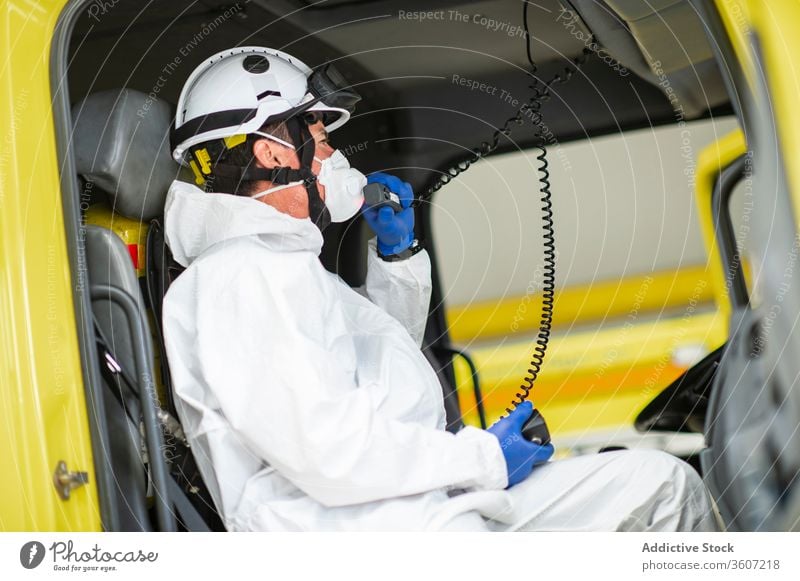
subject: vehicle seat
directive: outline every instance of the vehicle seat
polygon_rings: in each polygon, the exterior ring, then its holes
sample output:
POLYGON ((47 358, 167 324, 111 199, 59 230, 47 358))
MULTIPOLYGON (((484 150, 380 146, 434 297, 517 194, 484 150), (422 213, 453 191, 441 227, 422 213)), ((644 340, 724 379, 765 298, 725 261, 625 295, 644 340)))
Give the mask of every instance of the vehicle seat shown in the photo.
MULTIPOLYGON (((115 492, 121 530, 164 530, 167 520, 162 502, 170 514, 176 513, 187 530, 210 530, 210 526, 193 514, 184 489, 176 484, 174 458, 165 458, 164 451, 181 451, 190 456, 178 424, 154 398, 142 398, 141 393, 151 393, 154 374, 150 324, 136 267, 143 273, 144 267, 133 262, 145 253, 133 252, 115 231, 117 224, 129 229, 132 222, 143 224, 142 231, 146 233, 147 222, 161 214, 169 185, 180 172, 169 153, 168 136, 172 117, 171 108, 160 100, 149 104, 146 110, 147 94, 129 89, 117 89, 92 94, 73 107, 74 148, 77 171, 93 194, 105 199, 108 210, 100 225, 87 225, 84 229, 86 263, 99 349, 106 360, 101 366, 106 384, 103 406, 109 427, 107 463, 117 484, 115 492), (118 291, 129 297, 133 315, 126 311, 118 291), (156 430, 147 433, 148 417, 157 419, 156 430), (142 424, 148 437, 141 437, 142 424), (147 493, 148 486, 153 492, 149 500, 147 493), (177 433, 179 441, 170 441, 177 433)), ((96 208, 86 215, 96 221, 104 214, 96 208)))
MULTIPOLYGON (((109 432, 108 445, 108 457, 104 459, 109 464, 114 476, 116 503, 120 529, 124 531, 145 531, 152 530, 146 502, 148 479, 141 454, 142 446, 138 422, 133 420, 141 415, 138 399, 121 380, 105 374, 108 391, 104 392, 103 405, 109 432)), ((91 286, 111 285, 126 291, 142 308, 137 279, 130 266, 130 258, 124 245, 111 230, 95 226, 88 226, 85 230, 85 248, 88 279, 91 286)), ((109 300, 92 298, 92 310, 96 324, 104 334, 115 353, 131 353, 130 336, 124 314, 119 306, 109 300)), ((132 354, 128 358, 120 356, 122 361, 133 361, 132 354)))

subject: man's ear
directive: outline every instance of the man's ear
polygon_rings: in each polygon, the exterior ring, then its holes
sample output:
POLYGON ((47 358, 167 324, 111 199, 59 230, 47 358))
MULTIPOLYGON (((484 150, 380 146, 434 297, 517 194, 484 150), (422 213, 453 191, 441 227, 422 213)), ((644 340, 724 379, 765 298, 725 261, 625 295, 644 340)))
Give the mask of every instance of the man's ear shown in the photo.
POLYGON ((291 167, 293 158, 295 157, 293 150, 269 139, 265 138, 256 141, 253 146, 253 154, 257 162, 263 167, 269 169, 276 167, 291 167))

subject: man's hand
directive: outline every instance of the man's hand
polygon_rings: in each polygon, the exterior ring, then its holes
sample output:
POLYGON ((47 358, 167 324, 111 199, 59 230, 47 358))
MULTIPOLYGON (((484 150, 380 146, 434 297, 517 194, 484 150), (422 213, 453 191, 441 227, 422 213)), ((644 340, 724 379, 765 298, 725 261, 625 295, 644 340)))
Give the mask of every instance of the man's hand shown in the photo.
POLYGON ((552 444, 538 445, 528 441, 521 434, 522 427, 533 412, 533 404, 527 401, 521 404, 505 418, 499 420, 486 430, 498 438, 506 462, 508 474, 508 488, 525 479, 532 471, 534 466, 548 461, 553 454, 554 448, 552 444))
POLYGON ((368 183, 379 183, 385 185, 389 190, 398 195, 403 210, 396 212, 390 207, 385 206, 375 209, 365 207, 362 212, 368 224, 377 236, 378 251, 384 256, 389 256, 403 251, 410 247, 414 239, 414 211, 410 206, 414 197, 412 188, 409 184, 390 174, 377 172, 368 176, 368 183))

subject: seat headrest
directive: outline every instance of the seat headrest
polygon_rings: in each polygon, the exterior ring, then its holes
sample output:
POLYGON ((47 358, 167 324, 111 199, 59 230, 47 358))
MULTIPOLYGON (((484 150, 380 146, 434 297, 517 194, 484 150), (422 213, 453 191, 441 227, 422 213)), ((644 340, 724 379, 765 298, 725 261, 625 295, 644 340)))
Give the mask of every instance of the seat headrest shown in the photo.
POLYGON ((169 134, 173 117, 171 107, 161 100, 151 98, 139 91, 124 88, 104 91, 90 95, 73 107, 74 134, 73 139, 77 170, 86 180, 92 182, 109 195, 109 201, 114 211, 129 218, 141 221, 152 219, 162 213, 168 188, 179 172, 179 166, 171 157, 169 149, 169 134))

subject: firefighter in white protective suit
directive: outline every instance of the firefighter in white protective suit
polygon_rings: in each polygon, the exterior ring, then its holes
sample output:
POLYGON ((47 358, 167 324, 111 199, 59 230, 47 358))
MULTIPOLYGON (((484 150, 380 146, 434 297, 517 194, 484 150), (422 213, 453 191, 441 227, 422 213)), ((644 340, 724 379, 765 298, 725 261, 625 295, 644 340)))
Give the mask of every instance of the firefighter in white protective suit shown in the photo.
POLYGON ((717 530, 717 523, 701 479, 688 464, 659 451, 618 451, 549 462, 554 448, 522 439, 519 429, 533 409, 526 403, 485 431, 469 426, 454 434, 446 431, 443 397, 437 376, 420 349, 431 291, 430 260, 415 238, 411 186, 382 172, 369 177, 394 192, 402 207, 362 208, 366 177, 329 145, 327 134, 346 122, 358 97, 329 66, 313 71, 292 56, 267 48, 245 46, 213 55, 192 73, 181 92, 172 140, 174 158, 194 171, 197 185, 176 180, 170 189, 165 208, 166 240, 176 260, 187 268, 171 286, 164 300, 163 325, 177 408, 199 468, 228 530, 717 530), (325 225, 350 219, 361 211, 377 237, 368 243, 368 271, 364 289, 354 289, 323 267, 319 259, 325 225))

